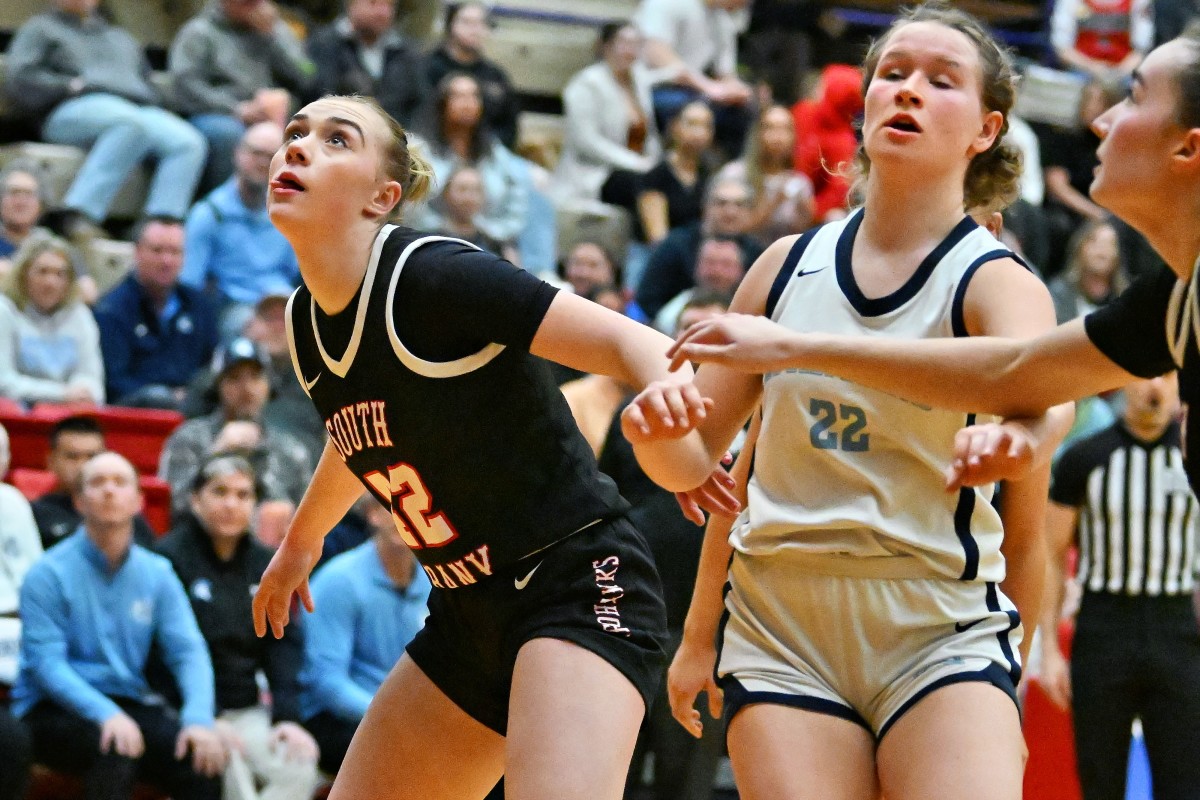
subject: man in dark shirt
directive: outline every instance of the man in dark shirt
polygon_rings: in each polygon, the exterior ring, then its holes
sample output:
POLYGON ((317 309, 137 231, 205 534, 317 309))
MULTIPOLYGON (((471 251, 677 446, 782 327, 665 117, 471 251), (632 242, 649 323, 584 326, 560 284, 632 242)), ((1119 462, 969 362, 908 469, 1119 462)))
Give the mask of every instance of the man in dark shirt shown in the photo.
POLYGON ((249 532, 257 495, 253 468, 241 456, 219 455, 204 462, 191 485, 190 512, 160 543, 158 551, 170 561, 186 591, 214 665, 218 733, 226 743, 231 766, 225 772, 226 797, 258 797, 262 800, 283 800, 311 797, 317 783, 317 747, 310 734, 299 726, 298 676, 303 660, 302 626, 289 625, 282 639, 254 635, 251 606, 256 587, 273 554, 249 532), (260 670, 265 675, 271 698, 269 708, 261 704, 257 675, 260 670), (261 792, 252 794, 256 779, 267 784, 261 792))
POLYGON ((653 252, 637 291, 636 302, 646 314, 653 318, 665 304, 680 293, 695 285, 694 274, 700 246, 706 236, 715 236, 735 239, 741 248, 744 265, 752 265, 763 250, 762 243, 746 233, 749 223, 749 212, 754 200, 751 188, 738 180, 720 180, 713 183, 709 188, 702 221, 672 230, 653 252))
MULTIPOLYGON (((104 434, 94 418, 86 416, 72 416, 59 421, 51 430, 47 469, 55 474, 56 483, 52 491, 35 500, 31 506, 44 549, 48 549, 77 530, 83 519, 75 505, 75 498, 79 491, 83 467, 91 458, 105 450, 104 434)), ((134 541, 144 547, 152 547, 156 536, 143 515, 139 513, 134 516, 133 529, 134 541)))
POLYGON ((441 44, 426 57, 424 69, 429 93, 450 73, 466 73, 478 82, 483 98, 485 119, 492 131, 506 147, 512 149, 516 143, 517 117, 520 109, 509 77, 499 65, 481 55, 491 32, 488 7, 482 2, 473 1, 448 6, 444 27, 446 34, 441 44))
POLYGON ((134 268, 128 276, 101 299, 95 310, 105 364, 108 398, 118 405, 179 409, 192 375, 209 362, 218 339, 216 312, 201 292, 178 283, 183 264, 184 228, 177 220, 148 219, 137 226, 134 268))
POLYGON ((407 127, 413 123, 422 101, 422 82, 411 78, 420 70, 418 53, 401 36, 395 28, 396 8, 394 0, 346 0, 344 15, 312 35, 307 42, 309 55, 316 67, 313 90, 314 98, 329 94, 360 94, 374 97, 387 112, 407 127))

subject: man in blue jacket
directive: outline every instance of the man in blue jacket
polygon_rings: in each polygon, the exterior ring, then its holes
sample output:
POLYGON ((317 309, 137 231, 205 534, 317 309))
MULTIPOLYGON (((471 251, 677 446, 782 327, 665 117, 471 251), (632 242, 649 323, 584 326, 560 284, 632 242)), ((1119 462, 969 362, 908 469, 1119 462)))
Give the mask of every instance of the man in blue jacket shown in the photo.
POLYGON ((137 779, 154 781, 178 800, 218 800, 225 752, 214 730, 214 677, 209 655, 184 591, 168 560, 133 543, 133 518, 143 505, 133 465, 113 452, 95 456, 85 465, 79 505, 85 521, 78 532, 48 553, 29 570, 20 592, 20 612, 23 621, 19 673, 13 690, 12 711, 30 727, 36 760, 55 769, 84 776, 86 798, 129 798, 137 779), (179 686, 184 700, 180 712, 166 705, 149 687, 144 672, 152 644, 156 644, 179 686))
POLYGON ((210 362, 217 340, 216 311, 202 292, 179 283, 183 263, 184 227, 177 221, 151 218, 140 223, 135 232, 135 265, 130 274, 99 301, 95 309, 106 370, 108 399, 116 405, 178 409, 186 394, 186 388, 195 373, 210 362))

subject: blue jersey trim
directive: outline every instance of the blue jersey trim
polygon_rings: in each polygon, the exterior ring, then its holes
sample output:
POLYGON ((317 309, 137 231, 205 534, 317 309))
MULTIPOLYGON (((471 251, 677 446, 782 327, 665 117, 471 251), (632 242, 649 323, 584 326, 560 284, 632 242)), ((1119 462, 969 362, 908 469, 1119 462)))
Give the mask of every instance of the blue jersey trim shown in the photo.
MULTIPOLYGON (((964 569, 959 579, 968 581, 977 579, 979 564, 979 548, 971 529, 971 523, 977 499, 974 487, 962 487, 959 491, 959 498, 954 514, 954 525, 956 534, 964 550, 964 569)), ((975 425, 976 414, 968 414, 965 425, 968 427, 975 425)))
POLYGON ((792 276, 792 272, 796 267, 820 227, 816 227, 804 232, 794 243, 787 255, 771 286, 766 300, 765 317, 773 319, 776 306, 792 276))
POLYGON ((964 312, 965 294, 974 275, 984 264, 1003 258, 1012 258, 1022 264, 1026 269, 1030 268, 1018 259, 1011 251, 997 249, 984 254, 971 263, 964 272, 956 288, 952 303, 951 316, 953 335, 960 338, 969 336, 964 319, 964 312))
POLYGON ((724 714, 726 726, 740 710, 749 705, 764 703, 802 709, 846 720, 862 727, 873 734, 870 724, 856 711, 847 705, 823 698, 779 692, 749 691, 735 678, 728 677, 721 680, 720 684, 724 694, 724 714))
MULTIPOLYGON (((1009 675, 1014 685, 1019 684, 1022 670, 1014 654, 1009 638, 1009 633, 1021 625, 1019 613, 1015 610, 1005 612, 1009 618, 1009 626, 1003 631, 997 633, 997 637, 1004 656, 1009 665, 1009 675)), ((1002 611, 999 601, 997 583, 989 581, 986 585, 985 601, 989 611, 997 612, 1002 611)))
POLYGON ((1010 675, 1000 665, 993 663, 981 670, 965 672, 945 676, 922 688, 905 702, 883 725, 876 737, 877 744, 881 742, 892 727, 906 713, 929 694, 941 688, 959 683, 979 682, 992 684, 1005 693, 1013 702, 1020 715, 1020 707, 1014 683, 1010 675))
POLYGON ((876 317, 895 311, 916 296, 945 255, 964 238, 979 227, 972 218, 965 216, 946 237, 925 257, 912 276, 901 287, 891 294, 880 298, 867 298, 861 291, 854 277, 851 256, 856 236, 866 210, 857 213, 848 221, 836 246, 836 269, 839 286, 847 299, 860 315, 866 317, 876 317))

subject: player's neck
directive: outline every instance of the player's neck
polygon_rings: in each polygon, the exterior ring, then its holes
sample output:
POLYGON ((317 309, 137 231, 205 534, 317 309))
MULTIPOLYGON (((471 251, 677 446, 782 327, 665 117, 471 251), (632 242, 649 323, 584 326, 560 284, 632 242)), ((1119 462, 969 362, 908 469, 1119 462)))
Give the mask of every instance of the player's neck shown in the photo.
POLYGON ((1183 214, 1169 214, 1143 225, 1134 226, 1146 239, 1151 246, 1180 279, 1189 280, 1200 262, 1200 226, 1196 221, 1200 220, 1200 212, 1191 215, 1183 214))
POLYGON ((313 226, 310 237, 300 241, 292 240, 304 283, 323 312, 327 314, 335 314, 346 308, 357 294, 366 272, 372 247, 378 232, 378 224, 364 219, 362 224, 340 229, 336 226, 313 226))
POLYGON ((939 182, 916 180, 909 174, 887 181, 876 170, 868 179, 866 190, 865 212, 860 234, 878 248, 902 250, 918 246, 932 238, 940 240, 964 217, 961 183, 953 176, 939 182))

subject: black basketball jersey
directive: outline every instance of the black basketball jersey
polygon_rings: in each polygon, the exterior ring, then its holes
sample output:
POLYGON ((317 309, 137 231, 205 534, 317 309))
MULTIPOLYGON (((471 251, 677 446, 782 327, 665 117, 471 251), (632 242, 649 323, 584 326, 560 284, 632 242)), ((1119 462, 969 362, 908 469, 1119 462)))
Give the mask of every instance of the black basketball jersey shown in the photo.
POLYGON ((297 376, 323 418, 331 441, 350 469, 392 513, 397 527, 436 587, 451 588, 473 584, 505 566, 598 521, 623 513, 627 509, 611 480, 602 475, 544 361, 527 351, 556 291, 531 275, 462 241, 386 225, 377 238, 362 286, 345 310, 327 317, 302 285, 289 301, 286 323, 297 376), (490 338, 473 340, 466 329, 490 338))

